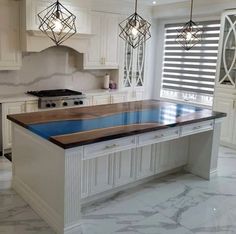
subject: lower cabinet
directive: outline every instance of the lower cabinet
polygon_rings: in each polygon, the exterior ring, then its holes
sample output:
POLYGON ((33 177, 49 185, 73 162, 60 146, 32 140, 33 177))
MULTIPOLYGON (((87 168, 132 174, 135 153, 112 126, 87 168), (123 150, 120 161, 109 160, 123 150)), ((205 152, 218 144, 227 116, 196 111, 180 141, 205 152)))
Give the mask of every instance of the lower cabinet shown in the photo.
POLYGON ((135 159, 136 157, 136 178, 139 179, 145 178, 155 174, 155 165, 154 167, 156 148, 155 150, 156 145, 149 145, 137 149, 136 152, 135 159))
POLYGON ((130 183, 136 181, 155 175, 187 164, 188 156, 188 137, 184 137, 176 140, 145 146, 135 149, 125 150, 118 153, 114 153, 91 159, 86 159, 82 161, 82 173, 81 180, 82 192, 81 196, 84 198, 98 194, 130 183))
POLYGON ((116 153, 115 152, 114 159, 115 170, 114 173, 114 185, 115 187, 127 184, 135 180, 135 150, 130 149, 132 150, 127 150, 122 152, 116 153))
POLYGON ((93 105, 101 105, 110 104, 111 102, 111 96, 109 95, 97 95, 99 96, 94 96, 93 99, 93 105))
POLYGON ((90 183, 89 190, 90 194, 96 194, 111 189, 113 186, 113 170, 114 164, 113 155, 111 154, 112 155, 107 155, 93 159, 90 163, 92 164, 90 166, 91 170, 89 175, 90 177, 90 183))
POLYGON ((236 102, 232 99, 231 99, 216 97, 214 101, 214 108, 213 106, 214 111, 217 111, 222 112, 227 114, 227 116, 223 121, 221 129, 221 139, 222 143, 232 144, 236 145, 236 139, 235 137, 235 142, 233 137, 234 131, 233 127, 235 122, 235 117, 234 102, 236 102))
POLYGON ((2 106, 2 130, 3 148, 3 152, 6 150, 11 148, 12 144, 12 125, 10 121, 8 120, 7 119, 7 115, 14 114, 24 113, 25 111, 25 102, 17 102, 13 103, 3 103, 2 106))

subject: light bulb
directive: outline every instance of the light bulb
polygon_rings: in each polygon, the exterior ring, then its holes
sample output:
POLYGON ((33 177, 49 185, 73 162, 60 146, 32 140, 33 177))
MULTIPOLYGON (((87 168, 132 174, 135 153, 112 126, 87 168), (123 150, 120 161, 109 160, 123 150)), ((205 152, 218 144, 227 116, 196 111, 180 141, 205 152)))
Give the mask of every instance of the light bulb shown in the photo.
POLYGON ((138 31, 136 27, 133 27, 132 30, 132 32, 131 32, 134 37, 136 37, 138 33, 138 31))
POLYGON ((55 31, 60 32, 62 30, 63 26, 59 18, 55 19, 53 22, 55 31))
POLYGON ((192 33, 191 32, 187 32, 186 35, 186 40, 190 41, 192 38, 192 33))

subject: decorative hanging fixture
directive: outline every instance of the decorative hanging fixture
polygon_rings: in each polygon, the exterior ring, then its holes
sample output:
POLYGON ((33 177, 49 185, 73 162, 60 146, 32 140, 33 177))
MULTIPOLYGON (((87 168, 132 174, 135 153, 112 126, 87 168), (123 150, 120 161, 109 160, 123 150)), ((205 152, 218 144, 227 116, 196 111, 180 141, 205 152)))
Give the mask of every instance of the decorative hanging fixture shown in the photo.
POLYGON ((179 44, 181 44, 184 49, 188 51, 191 49, 198 43, 202 40, 202 36, 203 32, 202 28, 199 27, 196 23, 192 21, 193 9, 193 0, 191 0, 191 6, 190 17, 190 21, 185 24, 181 30, 177 30, 178 32, 178 34, 176 40, 179 44))
POLYGON ((135 0, 135 13, 130 16, 119 24, 119 26, 121 30, 121 32, 119 36, 130 44, 133 48, 137 48, 139 45, 143 43, 151 37, 150 29, 151 25, 150 23, 137 14, 137 0, 135 0))
POLYGON ((39 13, 38 16, 40 23, 39 29, 45 34, 58 46, 71 37, 75 34, 76 34, 76 28, 75 24, 76 16, 74 15, 68 10, 57 0, 56 2, 48 7, 44 10, 39 13))

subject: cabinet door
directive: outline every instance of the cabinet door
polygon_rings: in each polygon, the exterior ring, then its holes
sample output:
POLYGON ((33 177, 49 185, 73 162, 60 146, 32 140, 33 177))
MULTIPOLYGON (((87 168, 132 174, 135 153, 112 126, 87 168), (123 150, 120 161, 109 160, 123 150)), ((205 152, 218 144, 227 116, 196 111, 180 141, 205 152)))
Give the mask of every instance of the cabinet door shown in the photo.
POLYGON ((118 153, 116 153, 114 159, 115 157, 115 174, 114 183, 116 187, 119 186, 130 183, 130 182, 134 181, 134 177, 135 175, 134 170, 135 172, 134 158, 134 154, 135 150, 129 150, 118 153))
POLYGON ((155 159, 154 145, 148 145, 150 146, 145 146, 136 150, 136 173, 137 179, 145 178, 155 174, 155 167, 154 163, 155 159))
POLYGON ((171 151, 170 153, 171 144, 169 140, 168 142, 164 142, 160 144, 160 150, 159 161, 157 163, 157 172, 160 173, 165 171, 171 169, 172 165, 171 160, 172 162, 171 157, 171 151))
POLYGON ((12 145, 12 125, 11 121, 7 120, 7 115, 13 114, 24 113, 25 111, 25 102, 18 102, 16 103, 5 103, 2 105, 3 119, 3 149, 10 149, 12 145))
POLYGON ((234 101, 230 99, 219 98, 215 98, 214 103, 214 108, 213 106, 214 111, 217 111, 227 113, 227 116, 223 121, 221 129, 221 141, 227 143, 232 143, 233 131, 234 117, 235 116, 233 106, 234 108, 234 101))
POLYGON ((38 111, 38 101, 27 101, 26 104, 25 110, 27 113, 30 112, 34 112, 38 111))
POLYGON ((20 68, 21 64, 20 42, 19 25, 19 2, 13 1, 3 0, 0 4, 0 19, 1 23, 0 28, 1 31, 0 36, 0 70, 15 70, 20 68))
POLYGON ((119 67, 118 48, 119 29, 118 24, 119 26, 118 17, 116 14, 106 14, 106 15, 103 19, 103 25, 105 26, 104 37, 104 42, 103 40, 104 46, 104 54, 105 55, 101 56, 105 58, 105 65, 106 67, 117 68, 119 67))
POLYGON ((103 46, 102 39, 102 17, 103 17, 101 13, 93 12, 91 17, 92 25, 92 32, 93 36, 91 38, 89 43, 89 47, 88 51, 84 56, 84 68, 98 68, 102 66, 104 62, 102 58, 102 52, 104 48, 101 46, 103 46))
POLYGON ((91 170, 89 173, 90 176, 91 174, 89 185, 90 187, 89 192, 91 195, 95 194, 111 189, 113 186, 113 155, 107 155, 105 156, 99 157, 91 160, 91 170))
POLYGON ((100 105, 109 104, 111 103, 111 99, 110 95, 101 95, 99 96, 94 96, 93 99, 93 105, 100 105))
POLYGON ((91 17, 92 25, 92 33, 93 35, 90 40, 88 52, 85 54, 84 65, 84 69, 115 69, 119 67, 118 50, 118 40, 119 36, 118 25, 118 16, 114 14, 102 13, 97 12, 93 12, 91 17))
POLYGON ((112 95, 111 98, 111 102, 112 104, 116 103, 120 103, 128 101, 127 100, 127 94, 114 94, 116 95, 112 95))

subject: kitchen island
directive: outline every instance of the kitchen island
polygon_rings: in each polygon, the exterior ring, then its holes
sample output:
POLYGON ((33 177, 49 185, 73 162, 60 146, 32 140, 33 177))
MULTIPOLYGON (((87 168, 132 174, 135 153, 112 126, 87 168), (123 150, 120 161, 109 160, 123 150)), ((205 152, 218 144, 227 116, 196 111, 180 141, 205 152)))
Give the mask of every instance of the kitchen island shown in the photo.
POLYGON ((57 233, 75 234, 79 231, 81 205, 110 196, 115 193, 157 177, 183 169, 207 180, 217 171, 217 163, 221 121, 225 114, 187 105, 151 100, 131 102, 116 104, 48 111, 7 116, 13 123, 13 188, 30 204, 32 208, 54 228, 57 233))

